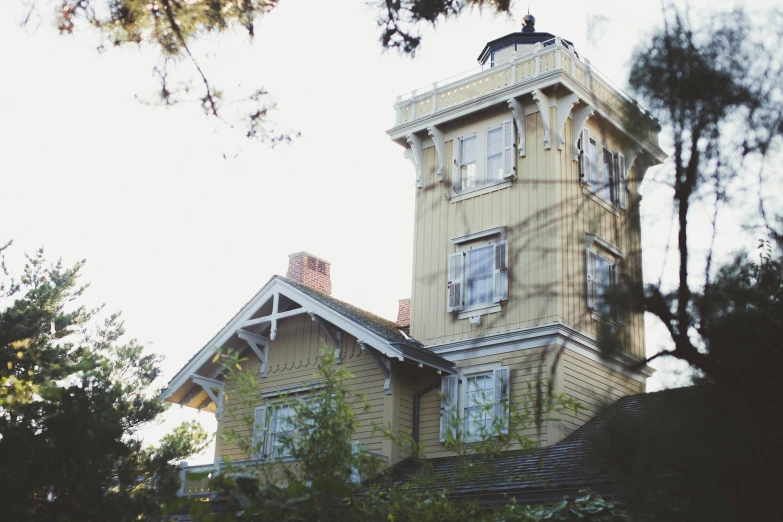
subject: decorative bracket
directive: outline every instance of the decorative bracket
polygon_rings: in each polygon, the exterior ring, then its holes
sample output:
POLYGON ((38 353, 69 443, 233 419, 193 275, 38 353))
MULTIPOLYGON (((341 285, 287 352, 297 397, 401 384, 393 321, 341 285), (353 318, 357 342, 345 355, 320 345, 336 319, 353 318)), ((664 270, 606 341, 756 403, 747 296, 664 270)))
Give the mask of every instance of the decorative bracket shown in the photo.
POLYGON ((533 98, 537 103, 541 116, 544 128, 544 135, 543 140, 545 149, 551 149, 551 142, 550 131, 551 127, 550 122, 550 101, 548 96, 543 93, 541 89, 537 89, 532 92, 533 98))
POLYGON ((385 378, 384 385, 384 390, 387 395, 392 394, 392 364, 390 359, 381 354, 376 350, 359 339, 358 343, 362 351, 365 351, 373 357, 376 363, 383 373, 385 378))
POLYGON ((427 128, 428 135, 432 138, 438 158, 438 169, 437 174, 439 182, 444 182, 445 160, 445 143, 443 134, 436 126, 431 126, 427 128))
POLYGON ((197 375, 191 375, 190 379, 194 383, 198 385, 206 392, 208 399, 203 402, 197 408, 199 411, 207 406, 212 401, 216 406, 216 415, 219 421, 222 419, 223 402, 223 382, 197 375))
POLYGON ((564 126, 573 108, 579 100, 578 96, 574 93, 570 94, 557 99, 557 146, 558 150, 563 150, 565 142, 564 133, 564 126))
POLYGON ((270 339, 252 332, 240 329, 236 331, 239 338, 245 341, 258 358, 261 364, 260 369, 260 375, 265 378, 268 368, 268 356, 270 339))
POLYGON ((594 113, 595 109, 592 105, 586 104, 585 106, 572 110, 572 161, 578 161, 579 157, 579 150, 577 143, 586 122, 594 113))
MULTIPOLYGON (((633 167, 634 163, 643 151, 641 145, 634 143, 632 146, 624 150, 623 153, 625 157, 625 166, 626 172, 622 174, 624 174, 624 179, 629 179, 630 169, 633 167)), ((640 182, 641 178, 637 181, 640 182)))
POLYGON ((309 312, 312 321, 318 323, 335 345, 335 355, 336 359, 335 364, 341 364, 342 332, 340 329, 336 328, 325 320, 313 312, 309 312))
POLYGON ((416 184, 417 188, 421 188, 423 186, 422 182, 423 166, 423 141, 419 137, 412 133, 406 136, 406 139, 410 146, 410 149, 406 150, 406 155, 412 162, 416 171, 416 184))
POLYGON ((276 337, 278 322, 281 319, 301 314, 308 312, 304 307, 296 308, 292 310, 284 311, 279 311, 280 294, 276 291, 273 296, 273 307, 272 312, 270 315, 254 319, 249 319, 242 324, 242 328, 247 328, 259 324, 270 323, 270 329, 269 340, 274 341, 276 337))
POLYGON ((525 110, 523 104, 515 98, 512 98, 507 101, 508 105, 512 112, 514 120, 515 120, 518 132, 518 145, 519 157, 526 157, 526 151, 525 147, 526 139, 526 125, 525 110))

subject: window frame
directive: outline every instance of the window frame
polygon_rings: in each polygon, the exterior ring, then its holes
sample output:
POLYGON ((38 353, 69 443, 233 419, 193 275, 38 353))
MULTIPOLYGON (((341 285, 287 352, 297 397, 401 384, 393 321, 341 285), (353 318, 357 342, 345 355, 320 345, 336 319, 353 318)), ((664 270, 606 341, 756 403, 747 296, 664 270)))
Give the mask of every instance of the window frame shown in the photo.
MULTIPOLYGON (((488 375, 492 377, 491 392, 494 396, 482 406, 488 414, 490 425, 492 427, 501 407, 505 418, 505 424, 501 427, 499 432, 489 436, 496 438, 507 433, 510 421, 510 368, 498 361, 495 362, 458 368, 457 374, 443 377, 443 384, 449 379, 457 384, 456 392, 450 398, 456 397, 456 404, 445 405, 445 408, 450 408, 450 413, 446 415, 446 422, 454 422, 450 415, 457 414, 457 422, 452 423, 457 427, 457 433, 444 433, 443 417, 444 403, 444 397, 441 398, 441 432, 440 441, 445 442, 449 435, 463 442, 477 442, 483 439, 479 436, 472 436, 467 434, 467 405, 468 381, 472 378, 488 375), (497 383, 504 378, 505 382, 497 383)), ((446 425, 446 431, 450 431, 452 426, 446 425)), ((443 389, 449 386, 442 386, 441 390, 443 395, 443 389)))
POLYGON ((626 211, 630 193, 630 186, 628 182, 625 155, 619 151, 614 151, 603 142, 600 143, 591 136, 587 128, 584 128, 578 141, 579 153, 579 167, 580 181, 584 194, 617 216, 623 211, 626 211), (600 168, 598 164, 599 150, 601 159, 600 168), (595 145, 595 153, 593 158, 592 144, 595 145), (586 140, 588 144, 586 149, 583 144, 586 140), (607 199, 607 189, 610 195, 607 199))
POLYGON ((508 242, 505 237, 505 226, 491 229, 451 239, 455 247, 455 253, 449 255, 446 269, 447 289, 446 303, 448 312, 458 312, 458 319, 470 318, 472 320, 486 314, 500 311, 503 303, 508 301, 509 297, 508 276, 509 265, 508 256, 508 242), (492 261, 491 298, 486 302, 477 303, 473 305, 468 305, 468 288, 469 252, 490 247, 494 249, 492 255, 492 261))
POLYGON ((597 259, 602 258, 611 265, 609 292, 621 290, 624 286, 623 276, 625 253, 617 247, 595 234, 587 234, 585 275, 586 279, 586 304, 593 320, 615 324, 624 324, 627 311, 618 309, 617 303, 611 304, 607 314, 603 309, 603 304, 599 302, 598 285, 597 259), (595 261, 591 260, 591 255, 596 257, 595 261))
POLYGON ((513 116, 508 117, 496 122, 492 125, 461 135, 452 136, 452 159, 453 165, 451 177, 451 192, 450 199, 453 203, 459 201, 511 186, 512 182, 516 177, 518 158, 518 134, 513 116), (463 167, 474 163, 463 163, 463 142, 476 138, 475 185, 463 188, 463 178, 462 173, 463 167), (491 156, 499 156, 498 160, 499 166, 497 178, 490 178, 489 165, 490 160, 489 149, 489 135, 497 131, 500 137, 499 152, 491 156), (483 141, 478 138, 483 134, 483 141), (480 157, 484 159, 479 162, 480 157))

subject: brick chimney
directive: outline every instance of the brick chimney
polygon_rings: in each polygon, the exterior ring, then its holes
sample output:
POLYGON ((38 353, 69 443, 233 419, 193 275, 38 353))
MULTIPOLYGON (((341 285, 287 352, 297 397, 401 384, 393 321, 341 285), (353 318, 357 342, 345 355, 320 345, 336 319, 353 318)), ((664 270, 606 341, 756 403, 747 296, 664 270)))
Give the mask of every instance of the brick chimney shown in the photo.
POLYGON ((286 277, 309 287, 327 294, 331 294, 330 263, 303 251, 289 255, 289 265, 286 277))
POLYGON ((409 298, 399 300, 398 314, 397 321, 397 325, 401 328, 406 329, 410 327, 410 315, 411 299, 409 298))

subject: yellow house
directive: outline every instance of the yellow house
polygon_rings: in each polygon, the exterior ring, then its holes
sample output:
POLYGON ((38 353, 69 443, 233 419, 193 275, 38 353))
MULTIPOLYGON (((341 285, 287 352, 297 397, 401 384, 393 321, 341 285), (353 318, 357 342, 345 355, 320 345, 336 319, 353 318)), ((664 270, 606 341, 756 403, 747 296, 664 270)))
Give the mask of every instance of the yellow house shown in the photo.
MULTIPOLYGON (((422 443, 427 458, 449 456, 443 443, 449 428, 449 406, 458 411, 460 436, 468 440, 483 420, 470 413, 478 406, 476 392, 511 408, 519 407, 528 382, 549 378, 555 391, 577 399, 582 405, 579 415, 549 421, 540 434, 543 447, 556 444, 600 410, 625 395, 643 392, 651 369, 637 365, 645 355, 643 315, 631 307, 603 299, 621 284, 641 284, 641 268, 638 188, 648 167, 666 158, 658 145, 656 122, 594 68, 570 41, 534 29, 534 17, 527 15, 522 30, 487 43, 479 57, 480 69, 459 79, 433 83, 431 90, 399 96, 395 104, 396 124, 387 132, 414 164, 416 192, 412 298, 401 302, 396 324, 331 297, 330 263, 304 252, 290 255, 288 275, 273 277, 173 378, 161 399, 177 404, 214 412, 218 415, 217 466, 221 459, 260 460, 282 456, 277 442, 291 414, 290 399, 319 387, 312 374, 321 345, 333 346, 354 377, 352 387, 365 393, 371 408, 357 412, 362 426, 354 436, 366 451, 379 453, 391 466, 406 456, 372 429, 373 422, 409 432, 422 443), (212 359, 216 348, 242 353, 249 359, 242 371, 252 372, 265 390, 254 407, 255 426, 243 428, 260 443, 259 455, 246 455, 219 438, 226 429, 241 429, 237 416, 224 413, 223 394, 233 397, 212 359), (601 328, 613 330, 621 341, 624 354, 610 361, 600 357, 597 340, 601 328)), ((198 485, 184 485, 183 493, 199 493, 198 485)))

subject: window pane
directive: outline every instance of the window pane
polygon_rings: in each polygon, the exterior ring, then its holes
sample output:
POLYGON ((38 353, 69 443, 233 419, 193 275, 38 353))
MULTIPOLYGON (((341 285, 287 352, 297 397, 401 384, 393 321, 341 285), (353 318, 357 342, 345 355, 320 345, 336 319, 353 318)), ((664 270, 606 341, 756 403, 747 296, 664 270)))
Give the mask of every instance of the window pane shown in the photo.
POLYGON ((477 183, 476 172, 476 166, 475 161, 474 163, 461 166, 461 189, 463 190, 469 188, 475 187, 477 183))
POLYGON ((612 155, 609 151, 605 150, 603 152, 603 186, 602 190, 603 198, 610 202, 612 201, 613 183, 613 160, 612 155))
POLYGON ((475 136, 471 137, 462 139, 461 156, 461 162, 464 166, 464 164, 471 163, 476 161, 476 154, 477 140, 475 136))
POLYGON ((488 158, 487 171, 487 181, 492 181, 501 180, 503 173, 503 167, 502 162, 503 158, 501 153, 488 158))
POLYGON ((466 269, 467 279, 466 284, 467 290, 467 305, 469 306, 492 302, 493 294, 494 254, 494 246, 488 246, 468 251, 467 256, 467 265, 466 269))
POLYGON ((612 263, 600 255, 596 257, 596 291, 598 304, 600 312, 604 315, 609 315, 611 311, 611 303, 607 302, 607 297, 611 289, 612 279, 612 263))
POLYGON ((465 421, 464 425, 466 437, 470 438, 474 438, 486 433, 491 428, 493 420, 494 384, 492 372, 482 374, 467 376, 465 384, 465 421))
POLYGON ((503 150, 503 144, 502 127, 498 127, 498 128, 490 130, 487 135, 487 155, 490 156, 497 154, 501 154, 503 150))

